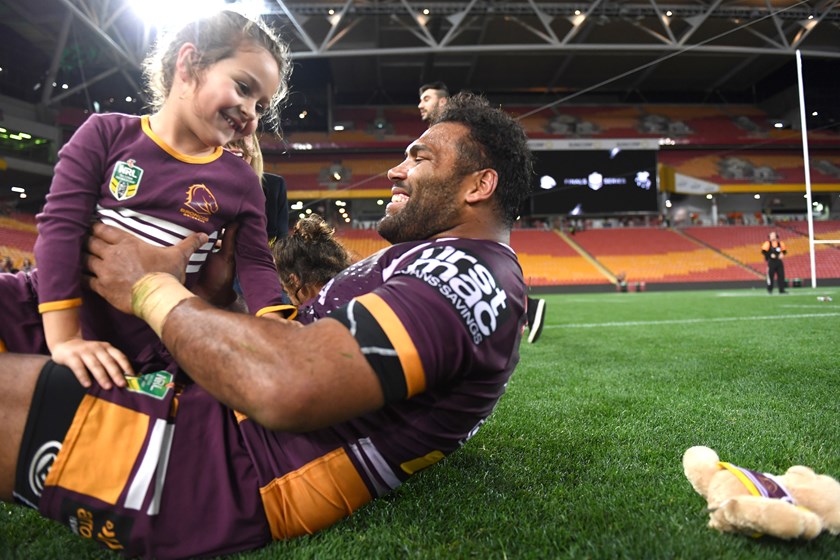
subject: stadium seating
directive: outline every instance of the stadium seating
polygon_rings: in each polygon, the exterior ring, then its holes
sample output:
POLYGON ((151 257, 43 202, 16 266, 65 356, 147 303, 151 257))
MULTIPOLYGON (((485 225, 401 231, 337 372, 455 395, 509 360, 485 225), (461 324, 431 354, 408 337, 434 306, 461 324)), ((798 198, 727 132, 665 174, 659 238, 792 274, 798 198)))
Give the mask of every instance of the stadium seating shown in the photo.
MULTIPOLYGON (((741 226, 691 227, 684 230, 685 234, 721 251, 721 252, 751 268, 764 274, 766 267, 760 248, 770 231, 777 231, 786 246, 785 268, 786 278, 811 278, 810 249, 807 234, 807 225, 803 222, 786 222, 775 226, 741 226)), ((817 244, 815 248, 816 278, 840 278, 840 249, 833 245, 817 244)), ((826 222, 824 226, 815 224, 815 231, 820 231, 816 238, 833 239, 840 239, 840 228, 838 222, 826 222)))
MULTIPOLYGON (((775 226, 695 226, 678 229, 633 227, 590 229, 571 235, 545 229, 514 229, 511 234, 511 245, 518 255, 526 282, 529 286, 609 285, 617 276, 630 284, 639 282, 654 283, 761 281, 766 267, 759 249, 770 231, 778 231, 788 250, 785 261, 787 278, 805 280, 811 277, 807 221, 778 222, 775 226)), ((0 256, 9 255, 18 267, 25 257, 34 261, 33 250, 37 232, 34 215, 15 214, 0 217, 0 256)), ((389 245, 374 229, 340 228, 336 234, 357 261, 389 245)), ((816 278, 840 278, 840 244, 815 244, 816 278)), ((815 238, 827 240, 840 240, 840 221, 814 221, 815 238)))
POLYGON ((16 267, 20 267, 24 258, 28 258, 34 263, 33 250, 37 233, 34 216, 23 214, 14 214, 10 216, 0 216, 0 257, 9 255, 16 267))
POLYGON ((337 237, 348 250, 351 254, 353 261, 360 260, 369 256, 389 245, 375 230, 370 229, 366 230, 347 228, 343 228, 336 231, 337 237))
POLYGON ((606 284, 611 281, 591 261, 582 256, 554 231, 536 230, 514 230, 511 235, 511 245, 518 255, 526 283, 530 286, 606 284))
POLYGON ((573 241, 615 275, 621 277, 628 283, 639 282, 711 282, 756 280, 758 275, 727 258, 723 255, 670 229, 642 228, 620 228, 616 229, 595 229, 578 232, 573 241))

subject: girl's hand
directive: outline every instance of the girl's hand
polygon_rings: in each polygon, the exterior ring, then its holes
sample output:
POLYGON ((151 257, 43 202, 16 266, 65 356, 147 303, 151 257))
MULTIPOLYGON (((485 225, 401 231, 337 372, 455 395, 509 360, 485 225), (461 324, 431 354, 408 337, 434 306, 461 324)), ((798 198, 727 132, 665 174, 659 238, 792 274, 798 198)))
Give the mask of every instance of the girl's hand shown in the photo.
POLYGON ((72 338, 56 345, 52 353, 52 360, 71 369, 81 384, 87 388, 91 386, 90 374, 103 389, 110 389, 115 385, 119 387, 126 387, 125 375, 133 375, 133 370, 129 361, 123 353, 107 342, 99 341, 90 341, 79 338, 72 338))

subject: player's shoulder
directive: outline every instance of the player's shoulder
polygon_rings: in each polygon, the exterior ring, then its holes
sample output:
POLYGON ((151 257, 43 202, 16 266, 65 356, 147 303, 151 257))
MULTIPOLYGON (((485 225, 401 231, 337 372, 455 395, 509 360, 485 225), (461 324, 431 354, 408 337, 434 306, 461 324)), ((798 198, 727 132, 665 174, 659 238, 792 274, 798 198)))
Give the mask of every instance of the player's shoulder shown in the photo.
POLYGON ((511 246, 495 241, 458 237, 442 237, 429 240, 401 243, 393 245, 387 250, 391 257, 415 256, 417 258, 428 258, 432 256, 443 259, 449 262, 454 262, 460 259, 473 259, 517 262, 517 257, 511 246))
POLYGON ((445 282, 454 277, 485 278, 495 278, 501 284, 521 282, 522 274, 521 267, 513 250, 507 245, 493 241, 453 237, 447 237, 423 241, 397 244, 386 250, 382 260, 383 276, 385 280, 393 276, 409 275, 427 281, 434 276, 445 282))

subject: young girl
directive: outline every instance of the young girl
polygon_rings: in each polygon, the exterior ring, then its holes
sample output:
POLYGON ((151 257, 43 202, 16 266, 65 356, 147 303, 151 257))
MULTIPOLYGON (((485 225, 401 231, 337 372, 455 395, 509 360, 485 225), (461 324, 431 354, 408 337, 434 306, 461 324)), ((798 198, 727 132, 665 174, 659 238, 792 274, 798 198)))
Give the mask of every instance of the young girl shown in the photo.
POLYGON ((280 309, 281 292, 267 242, 263 195, 257 177, 243 160, 221 148, 230 142, 253 134, 261 117, 274 117, 286 89, 290 67, 288 50, 269 29, 234 12, 226 11, 189 24, 167 40, 162 40, 144 67, 153 99, 153 115, 140 117, 117 114, 91 115, 62 149, 44 209, 38 217, 39 236, 36 242, 37 286, 47 345, 54 361, 70 367, 83 385, 90 386, 89 371, 104 388, 126 385, 122 374, 133 373, 132 364, 149 364, 142 373, 171 366, 171 359, 151 329, 140 319, 120 313, 82 285, 81 255, 84 238, 93 219, 130 232, 152 244, 169 246, 193 232, 204 231, 211 240, 191 257, 185 284, 191 288, 205 259, 226 223, 239 222, 235 265, 248 309, 260 316, 280 309))

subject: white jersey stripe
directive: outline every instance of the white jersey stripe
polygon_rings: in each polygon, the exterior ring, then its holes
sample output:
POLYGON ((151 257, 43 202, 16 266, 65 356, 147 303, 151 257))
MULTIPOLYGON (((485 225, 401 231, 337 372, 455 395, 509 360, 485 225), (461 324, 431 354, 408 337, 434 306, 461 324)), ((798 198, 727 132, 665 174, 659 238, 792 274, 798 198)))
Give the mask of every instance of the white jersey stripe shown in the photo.
POLYGON ((195 232, 194 231, 169 221, 146 214, 138 212, 129 208, 119 208, 107 209, 97 205, 97 213, 102 214, 109 213, 118 214, 126 220, 136 220, 148 224, 158 230, 165 231, 182 239, 195 232))
POLYGON ((395 474, 379 451, 369 438, 363 438, 358 440, 359 445, 368 459, 373 465, 375 470, 386 484, 393 490, 402 485, 399 479, 395 474))
POLYGON ((147 494, 158 466, 161 453, 161 447, 165 439, 167 422, 162 419, 156 419, 143 457, 137 472, 132 480, 130 487, 127 493, 124 506, 128 509, 140 510, 147 494))
POLYGON ((154 239, 163 245, 170 246, 175 244, 182 240, 185 236, 174 235, 169 231, 154 224, 149 224, 135 216, 126 215, 120 212, 107 209, 102 209, 99 214, 102 219, 106 218, 122 224, 126 227, 132 229, 138 237, 149 239, 154 239))
MULTIPOLYGON (((108 209, 98 205, 97 210, 101 222, 127 232, 152 245, 160 247, 171 246, 182 240, 194 232, 177 224, 126 208, 108 209)), ((216 230, 209 235, 209 240, 191 256, 186 271, 187 275, 199 272, 209 253, 213 249, 220 232, 216 230)))
POLYGON ((388 488, 382 485, 379 481, 377 477, 373 475, 362 453, 357 444, 351 444, 350 447, 359 462, 364 470, 367 478, 374 486, 378 498, 384 495, 388 492, 388 488))
POLYGON ((115 227, 121 230, 131 234, 148 243, 155 246, 162 247, 166 245, 154 240, 141 236, 135 231, 126 226, 107 217, 101 215, 101 222, 107 225, 115 227))
POLYGON ((164 430, 163 439, 161 443, 161 456, 158 467, 156 471, 154 496, 147 511, 148 515, 158 515, 160 504, 172 445, 172 441, 174 433, 175 425, 167 423, 164 430))

